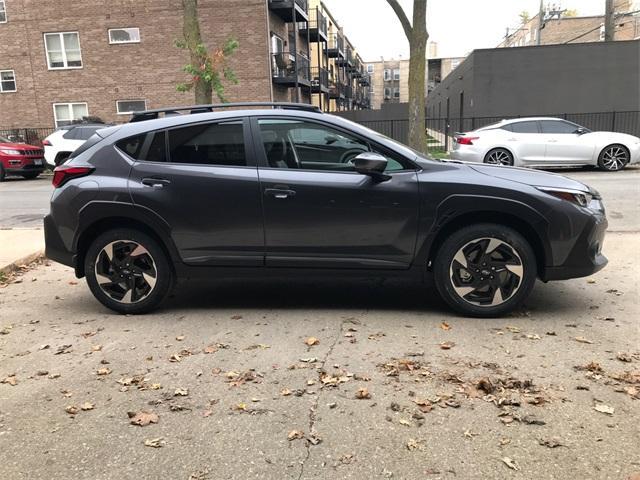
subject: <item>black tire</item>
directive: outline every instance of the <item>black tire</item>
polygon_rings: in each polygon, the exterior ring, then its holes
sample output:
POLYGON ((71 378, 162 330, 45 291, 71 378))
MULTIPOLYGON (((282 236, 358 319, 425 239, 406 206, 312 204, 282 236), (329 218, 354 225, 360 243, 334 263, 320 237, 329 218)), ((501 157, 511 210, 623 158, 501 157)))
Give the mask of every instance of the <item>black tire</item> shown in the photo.
MULTIPOLYGON (((158 307, 163 300, 167 297, 174 284, 174 273, 169 262, 170 260, 164 250, 155 239, 144 233, 134 229, 114 229, 101 234, 90 245, 85 256, 85 274, 88 285, 95 298, 108 308, 122 314, 140 314, 149 312, 158 307), (144 255, 144 262, 153 266, 155 277, 152 277, 155 285, 151 286, 144 280, 149 276, 142 279, 142 275, 138 274, 138 280, 122 280, 122 284, 108 283, 101 283, 118 289, 118 285, 126 285, 130 281, 146 283, 150 290, 131 303, 126 303, 126 295, 121 299, 117 299, 105 291, 98 280, 96 270, 104 267, 104 249, 115 242, 117 248, 127 248, 127 244, 137 244, 147 251, 144 255)), ((127 266, 126 272, 132 270, 131 276, 136 276, 133 271, 137 266, 127 266)), ((139 255, 127 258, 138 259, 139 255)), ((102 281, 107 277, 101 276, 102 281)))
POLYGON ((484 223, 467 226, 457 231, 444 241, 436 255, 434 262, 434 279, 437 290, 444 301, 456 311, 468 316, 479 317, 498 317, 511 311, 527 298, 533 288, 537 275, 537 267, 536 258, 532 248, 522 235, 510 228, 499 224, 484 223), (464 268, 459 268, 456 258, 463 250, 469 252, 480 251, 485 244, 484 255, 491 254, 491 257, 475 257, 489 259, 486 263, 489 267, 483 267, 484 263, 478 263, 477 267, 466 257, 464 268), (482 290, 486 287, 474 289, 475 281, 483 285, 482 281, 494 284, 504 282, 506 286, 488 286, 485 294, 482 290), (502 302, 495 305, 479 300, 483 295, 502 302), (496 257, 512 259, 503 264, 503 268, 499 267, 500 262, 496 257), (521 266, 522 273, 519 275, 513 272, 518 266, 521 266), (460 283, 460 278, 468 275, 472 277, 460 283), (465 294, 460 294, 466 289, 473 289, 465 294), (489 239, 496 239, 493 245, 489 239), (454 285, 457 280, 460 285, 454 285), (494 248, 495 243, 500 245, 494 248), (469 281, 465 286, 464 282, 469 281))
POLYGON ((6 176, 6 173, 2 164, 0 162, 0 182, 4 181, 6 176))
POLYGON ((29 179, 28 180, 37 178, 39 176, 40 172, 33 172, 29 173, 20 175, 25 179, 29 179))
POLYGON ((496 148, 489 151, 485 156, 482 163, 497 165, 510 166, 514 166, 514 159, 513 155, 509 150, 502 148, 496 148))
POLYGON ((600 153, 598 159, 598 167, 602 170, 611 172, 623 170, 626 167, 630 160, 630 152, 624 145, 618 144, 613 144, 604 148, 600 153))

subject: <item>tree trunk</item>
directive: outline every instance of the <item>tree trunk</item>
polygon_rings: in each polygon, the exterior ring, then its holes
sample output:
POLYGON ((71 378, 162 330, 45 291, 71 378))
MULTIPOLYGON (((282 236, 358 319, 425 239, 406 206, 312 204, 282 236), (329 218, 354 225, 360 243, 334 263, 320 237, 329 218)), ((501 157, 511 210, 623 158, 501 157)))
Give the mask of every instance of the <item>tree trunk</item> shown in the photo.
POLYGON ((428 35, 426 27, 426 0, 414 0, 412 36, 410 44, 409 89, 409 146, 421 152, 426 152, 425 97, 425 84, 426 54, 428 35))
MULTIPOLYGON (((184 17, 183 32, 184 38, 191 55, 190 61, 192 66, 196 67, 202 64, 203 60, 196 52, 196 46, 202 43, 202 39, 199 25, 197 4, 199 0, 182 0, 184 11, 184 17)), ((194 82, 195 104, 212 104, 212 90, 210 85, 201 78, 197 77, 194 82)))

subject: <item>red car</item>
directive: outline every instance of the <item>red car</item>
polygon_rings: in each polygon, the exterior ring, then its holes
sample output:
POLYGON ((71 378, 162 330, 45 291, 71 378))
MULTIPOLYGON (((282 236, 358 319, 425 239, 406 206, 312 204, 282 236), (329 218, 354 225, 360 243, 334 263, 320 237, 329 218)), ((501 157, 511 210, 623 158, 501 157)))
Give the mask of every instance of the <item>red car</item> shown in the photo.
POLYGON ((5 176, 9 174, 18 175, 28 179, 36 178, 45 169, 44 152, 43 148, 31 145, 20 143, 13 143, 0 135, 0 182, 4 180, 5 176))

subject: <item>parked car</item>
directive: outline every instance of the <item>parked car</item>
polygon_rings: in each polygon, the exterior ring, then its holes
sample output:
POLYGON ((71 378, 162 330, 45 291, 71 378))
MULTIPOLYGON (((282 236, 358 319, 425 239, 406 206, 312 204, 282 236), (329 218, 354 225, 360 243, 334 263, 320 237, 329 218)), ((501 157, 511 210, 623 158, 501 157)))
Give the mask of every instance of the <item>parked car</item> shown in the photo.
POLYGON ((622 133, 610 132, 594 132, 577 124, 558 118, 536 117, 507 120, 466 133, 455 136, 451 158, 459 160, 492 164, 516 166, 539 167, 594 166, 606 171, 619 171, 628 165, 640 162, 640 138, 622 133))
POLYGON ((44 139, 42 143, 44 148, 46 162, 49 167, 53 168, 65 162, 69 156, 98 130, 108 126, 104 124, 86 124, 73 124, 61 127, 57 129, 50 135, 44 139))
POLYGON ((163 109, 134 114, 133 122, 99 131, 72 155, 66 163, 55 169, 50 213, 45 219, 46 255, 51 259, 73 267, 78 278, 86 276, 89 288, 98 300, 114 311, 133 314, 151 311, 167 296, 178 277, 223 278, 245 276, 405 277, 420 282, 432 274, 439 294, 454 309, 466 315, 489 317, 507 313, 527 298, 537 278, 546 281, 591 275, 608 262, 601 252, 607 221, 599 194, 584 184, 555 174, 494 166, 432 160, 378 133, 347 120, 324 113, 306 104, 227 104, 221 112, 212 106, 189 107, 197 113, 159 117, 163 109))
POLYGON ((19 175, 26 179, 32 179, 37 177, 45 168, 42 148, 35 146, 22 143, 15 143, 4 137, 0 136, 0 182, 4 180, 7 175, 19 175))

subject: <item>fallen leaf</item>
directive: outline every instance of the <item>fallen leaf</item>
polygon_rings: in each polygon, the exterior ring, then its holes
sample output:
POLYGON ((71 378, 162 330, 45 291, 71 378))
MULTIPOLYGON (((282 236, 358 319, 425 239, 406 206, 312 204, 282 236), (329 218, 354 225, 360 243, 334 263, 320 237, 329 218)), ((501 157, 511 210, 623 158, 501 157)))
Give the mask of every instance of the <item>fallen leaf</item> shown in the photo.
POLYGON ((181 360, 181 356, 178 354, 173 354, 169 359, 170 362, 180 362, 181 360))
POLYGON ((91 348, 92 352, 98 352, 102 350, 102 345, 93 345, 91 348))
POLYGON ((95 407, 94 403, 86 402, 80 406, 80 409, 84 411, 93 410, 95 407))
POLYGON ((409 420, 404 419, 400 419, 399 422, 401 425, 410 426, 411 426, 411 422, 407 421, 409 420))
POLYGON ((575 339, 577 342, 589 344, 593 344, 594 342, 584 337, 580 336, 576 337, 575 338, 575 339))
POLYGON ((314 337, 309 337, 305 339, 304 342, 306 345, 311 346, 317 345, 320 343, 319 339, 318 339, 314 337))
POLYGON ((450 325, 446 322, 442 322, 440 325, 440 328, 446 331, 451 329, 450 325))
POLYGON ((203 417, 206 418, 210 416, 213 412, 212 410, 205 410, 203 413, 203 417))
POLYGON ((557 437, 553 437, 549 439, 539 439, 539 443, 541 446, 545 446, 549 448, 555 448, 560 446, 564 446, 561 442, 561 440, 557 437))
POLYGON ((176 336, 176 340, 179 341, 183 341, 185 338, 185 336, 183 335, 178 335, 180 336, 176 336))
POLYGON ((72 280, 67 283, 70 285, 78 285, 78 282, 74 280, 72 280))
POLYGON ((510 468, 516 471, 518 471, 521 469, 520 468, 515 461, 508 457, 504 457, 500 460, 502 460, 502 462, 510 468))
POLYGON ((187 389, 179 388, 175 390, 174 395, 175 396, 188 396, 188 391, 187 389))
POLYGON ((244 318, 240 315, 234 315, 230 317, 232 320, 238 320, 244 318))
POLYGON ((112 370, 108 368, 99 368, 96 373, 97 375, 102 376, 108 375, 113 372, 112 371, 112 370))
POLYGON ((162 436, 157 438, 149 439, 145 439, 144 444, 145 446, 155 448, 160 448, 164 446, 165 442, 162 436))
POLYGON ((247 406, 246 403, 239 403, 235 405, 234 408, 237 411, 245 411, 247 410, 247 406))
POLYGON ((158 423, 159 418, 158 415, 153 412, 141 411, 137 413, 133 412, 127 412, 130 419, 130 423, 134 425, 143 426, 150 425, 148 424, 154 423, 154 424, 158 423))
POLYGON ((79 412, 79 408, 77 406, 73 405, 70 405, 65 408, 65 412, 71 415, 74 415, 78 413, 79 412))
POLYGON ((212 354, 218 351, 218 348, 214 345, 209 345, 203 349, 203 352, 206 354, 212 354))
POLYGON ((410 439, 407 442, 406 446, 409 451, 413 451, 415 450, 422 449, 422 440, 410 439))
POLYGON ((15 375, 13 375, 6 377, 1 383, 8 384, 12 386, 15 386, 17 383, 17 379, 15 375))
POLYGON ((69 344, 67 345, 63 345, 58 347, 58 348, 54 354, 55 355, 65 354, 70 353, 70 348, 73 346, 69 344))
POLYGON ((42 350, 49 349, 50 347, 50 345, 48 344, 44 344, 40 346, 38 350, 42 350))
POLYGON ((304 438, 304 432, 303 432, 299 430, 293 430, 289 432, 287 437, 289 441, 292 441, 296 439, 300 439, 304 438))
POLYGON ((440 348, 444 350, 446 350, 451 349, 454 345, 455 347, 455 343, 450 341, 446 341, 439 344, 440 348))
POLYGON ((355 398, 360 399, 370 399, 371 395, 366 387, 361 387, 363 388, 360 388, 356 391, 355 398))
POLYGON ((632 362, 632 358, 629 354, 621 352, 618 352, 616 358, 621 361, 624 362, 632 362))
POLYGON ((291 395, 292 391, 286 388, 282 390, 280 392, 282 396, 287 396, 291 395))
POLYGON ((599 412, 609 415, 613 415, 615 410, 614 407, 611 407, 604 404, 598 404, 594 406, 594 409, 599 412))
POLYGON ((470 430, 466 430, 463 434, 464 437, 468 438, 472 438, 479 435, 478 433, 471 432, 470 430))

